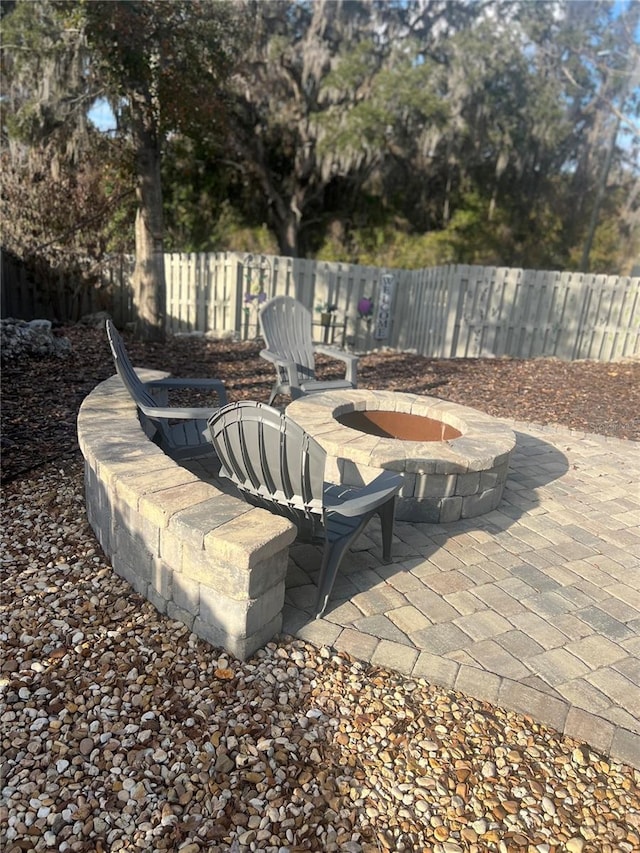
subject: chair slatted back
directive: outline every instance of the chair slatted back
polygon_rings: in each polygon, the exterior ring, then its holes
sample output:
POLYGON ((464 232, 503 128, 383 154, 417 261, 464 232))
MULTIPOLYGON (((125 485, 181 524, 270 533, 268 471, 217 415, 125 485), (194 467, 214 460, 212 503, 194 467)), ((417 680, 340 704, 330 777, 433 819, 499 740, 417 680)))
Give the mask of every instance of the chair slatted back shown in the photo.
POLYGON ((312 335, 312 319, 309 310, 297 300, 289 296, 278 296, 267 302, 261 309, 259 315, 260 329, 268 350, 288 358, 296 363, 301 382, 314 378, 315 372, 314 350, 312 335))
POLYGON ((125 347, 123 339, 109 318, 106 322, 106 332, 117 372, 125 386, 137 404, 146 407, 158 407, 158 402, 146 389, 134 370, 125 347))
POLYGON ((298 425, 274 408, 258 402, 241 401, 227 405, 209 419, 208 423, 212 442, 221 461, 221 474, 232 480, 240 490, 264 505, 273 502, 272 508, 299 521, 322 517, 324 476, 326 454, 319 444, 298 425))

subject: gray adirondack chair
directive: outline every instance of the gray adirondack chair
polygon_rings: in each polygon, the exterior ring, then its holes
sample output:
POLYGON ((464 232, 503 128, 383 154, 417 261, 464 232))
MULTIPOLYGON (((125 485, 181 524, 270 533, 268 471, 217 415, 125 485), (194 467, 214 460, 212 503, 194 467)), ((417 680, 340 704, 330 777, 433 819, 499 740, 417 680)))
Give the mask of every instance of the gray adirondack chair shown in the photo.
POLYGON ((357 369, 358 357, 333 347, 313 343, 311 314, 306 307, 290 296, 279 296, 272 299, 260 309, 259 322, 262 336, 267 346, 260 352, 260 356, 274 365, 277 376, 268 401, 271 406, 278 394, 289 394, 293 400, 306 394, 336 389, 355 388, 357 384, 357 369), (315 377, 315 353, 320 353, 345 362, 345 379, 320 381, 315 377))
POLYGON ((241 401, 227 405, 209 419, 211 439, 221 463, 220 475, 233 481, 248 502, 289 518, 297 525, 299 538, 324 544, 315 611, 316 619, 324 614, 341 561, 347 549, 376 513, 380 516, 382 527, 383 560, 390 563, 396 495, 402 485, 403 475, 385 470, 367 486, 332 485, 324 481, 326 453, 317 441, 286 415, 263 403, 241 401))
POLYGON ((170 377, 144 383, 138 376, 130 360, 123 340, 111 320, 106 320, 106 332, 117 372, 137 406, 142 426, 148 436, 168 455, 177 460, 193 457, 202 454, 213 454, 213 448, 209 440, 207 421, 209 417, 229 401, 223 384, 219 379, 183 379, 170 377), (169 406, 168 391, 187 388, 216 393, 218 406, 189 408, 169 406))

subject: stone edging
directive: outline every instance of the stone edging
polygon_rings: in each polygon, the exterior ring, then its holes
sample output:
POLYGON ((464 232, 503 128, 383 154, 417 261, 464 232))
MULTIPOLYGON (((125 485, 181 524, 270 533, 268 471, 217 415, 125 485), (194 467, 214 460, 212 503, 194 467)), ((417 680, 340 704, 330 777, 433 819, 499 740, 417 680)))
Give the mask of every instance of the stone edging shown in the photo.
MULTIPOLYGON (((296 532, 293 523, 223 492, 174 462, 146 437, 137 418, 136 407, 117 375, 98 385, 83 402, 78 417, 78 441, 85 460, 85 488, 88 519, 114 570, 162 613, 187 625, 196 635, 244 660, 281 630, 289 545, 294 541, 296 532)), ((141 378, 147 381, 168 375, 157 371, 140 371, 141 378)))

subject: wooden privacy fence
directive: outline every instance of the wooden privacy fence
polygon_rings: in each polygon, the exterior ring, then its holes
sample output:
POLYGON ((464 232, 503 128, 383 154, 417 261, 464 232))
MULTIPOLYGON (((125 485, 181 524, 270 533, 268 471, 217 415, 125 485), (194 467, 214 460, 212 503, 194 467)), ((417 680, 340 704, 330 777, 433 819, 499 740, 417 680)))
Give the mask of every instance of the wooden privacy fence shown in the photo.
POLYGON ((122 256, 114 257, 100 267, 94 264, 79 262, 67 269, 53 269, 46 261, 32 258, 27 262, 10 252, 2 250, 0 254, 1 283, 0 296, 0 317, 26 320, 39 319, 56 320, 62 322, 77 322, 83 315, 108 310, 118 325, 124 324, 133 317, 133 306, 132 293, 129 281, 133 266, 132 258, 122 256))
POLYGON ((395 334, 392 346, 402 349, 414 349, 425 355, 448 357, 510 356, 523 358, 554 356, 564 360, 587 359, 611 361, 640 354, 640 278, 471 266, 450 266, 420 271, 415 274, 396 305, 394 315, 395 334))
MULTIPOLYGON (((340 263, 236 253, 166 254, 167 300, 167 330, 172 333, 209 332, 217 335, 256 336, 259 299, 289 293, 312 310, 318 339, 323 338, 319 307, 335 304, 336 343, 344 338, 348 346, 359 351, 383 346, 439 358, 509 356, 523 358, 554 356, 564 360, 586 359, 613 361, 640 355, 640 278, 489 267, 453 265, 417 270, 389 269, 340 263), (373 300, 373 314, 360 318, 357 307, 364 296, 373 300)), ((135 318, 129 277, 134 267, 130 258, 115 258, 105 265, 97 283, 90 287, 67 278, 47 281, 42 289, 3 254, 2 315, 31 319, 38 316, 76 321, 85 312, 108 309, 119 326, 135 318)))
POLYGON ((166 255, 168 330, 174 333, 197 331, 257 335, 258 294, 263 293, 268 298, 288 293, 314 311, 314 321, 321 318, 316 306, 337 305, 337 323, 345 322, 346 343, 357 350, 383 346, 440 358, 507 356, 526 358, 551 355, 564 360, 585 359, 612 361, 640 354, 640 277, 628 277, 490 267, 452 265, 420 270, 389 269, 273 256, 250 256, 234 253, 166 255), (368 319, 358 317, 358 303, 365 295, 374 301, 373 315, 368 319), (377 312, 384 305, 387 314, 381 318, 377 312))

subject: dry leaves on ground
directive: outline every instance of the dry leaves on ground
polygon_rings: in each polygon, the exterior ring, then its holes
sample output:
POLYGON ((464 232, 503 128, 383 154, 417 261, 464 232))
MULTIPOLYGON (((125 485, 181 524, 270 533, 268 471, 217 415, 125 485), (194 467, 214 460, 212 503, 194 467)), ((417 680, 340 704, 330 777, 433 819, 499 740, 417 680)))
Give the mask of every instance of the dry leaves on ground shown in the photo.
MULTIPOLYGON (((363 388, 382 388, 435 396, 479 409, 494 416, 543 424, 557 423, 578 430, 627 439, 640 440, 640 360, 619 363, 565 362, 554 359, 433 359, 408 353, 380 351, 362 356, 359 366, 359 385, 363 388)), ((2 408, 2 471, 8 481, 50 460, 60 464, 77 454, 76 418, 81 402, 97 383, 113 374, 114 370, 104 331, 78 326, 64 328, 64 334, 72 340, 73 352, 69 358, 33 360, 8 365, 3 369, 2 408)), ((230 400, 249 398, 267 401, 273 378, 272 367, 259 357, 261 342, 210 341, 197 337, 169 337, 165 344, 146 344, 126 338, 132 361, 139 366, 167 370, 176 376, 218 377, 225 382, 230 400)), ((339 376, 342 364, 321 359, 318 370, 325 376, 339 376)))

